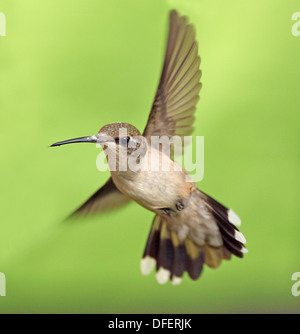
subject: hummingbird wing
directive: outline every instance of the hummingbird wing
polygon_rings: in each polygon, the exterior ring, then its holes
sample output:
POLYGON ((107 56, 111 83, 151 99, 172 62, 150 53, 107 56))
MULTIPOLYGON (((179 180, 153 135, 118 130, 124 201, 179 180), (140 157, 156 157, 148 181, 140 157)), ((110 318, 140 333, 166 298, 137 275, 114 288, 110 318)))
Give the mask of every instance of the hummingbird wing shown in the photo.
POLYGON ((198 46, 195 40, 195 31, 192 25, 187 23, 187 17, 181 16, 173 9, 170 13, 169 35, 163 68, 159 84, 145 130, 143 134, 149 141, 151 136, 179 136, 181 137, 189 135, 193 132, 194 114, 199 97, 201 72, 199 68, 200 62, 200 58, 198 54, 198 46))
POLYGON ((109 180, 85 202, 71 215, 71 217, 81 215, 99 213, 120 207, 130 202, 130 198, 121 193, 116 187, 111 177, 109 180))

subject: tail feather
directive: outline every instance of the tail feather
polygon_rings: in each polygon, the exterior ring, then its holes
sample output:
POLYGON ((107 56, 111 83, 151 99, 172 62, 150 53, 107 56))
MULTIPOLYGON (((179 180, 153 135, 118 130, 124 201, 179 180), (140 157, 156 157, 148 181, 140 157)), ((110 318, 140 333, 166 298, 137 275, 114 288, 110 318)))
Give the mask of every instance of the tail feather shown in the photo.
POLYGON ((223 219, 224 218, 220 219, 217 216, 216 221, 220 230, 225 247, 228 249, 235 255, 242 258, 243 256, 243 250, 244 246, 242 242, 239 240, 237 236, 241 236, 240 237, 241 240, 243 236, 237 229, 234 230, 231 226, 231 231, 229 224, 223 219))
POLYGON ((156 260, 158 253, 160 238, 160 220, 156 218, 159 216, 156 216, 153 222, 144 253, 144 257, 148 256, 156 260))
POLYGON ((235 245, 227 239, 223 237, 223 242, 225 247, 233 254, 238 257, 243 258, 243 253, 246 251, 243 251, 243 245, 239 243, 239 245, 235 245))
POLYGON ((205 202, 210 209, 213 216, 218 226, 221 233, 224 245, 231 253, 238 257, 242 258, 244 253, 247 253, 247 250, 244 246, 246 240, 243 235, 234 224, 239 225, 240 227, 241 223, 240 219, 237 215, 233 210, 227 208, 206 194, 202 192, 202 195, 205 202))
POLYGON ((173 256, 172 271, 173 277, 182 277, 183 274, 185 270, 186 254, 185 246, 180 243, 178 236, 174 231, 171 231, 171 237, 173 248, 173 252, 174 252, 173 256))
POLYGON ((208 266, 212 268, 216 268, 220 266, 221 262, 224 257, 223 250, 223 248, 214 248, 208 245, 205 245, 205 262, 208 266))
POLYGON ((162 220, 160 216, 155 216, 148 239, 141 264, 141 270, 144 275, 148 275, 155 266, 156 268, 156 276, 157 280, 160 284, 164 284, 170 279, 173 285, 180 284, 184 272, 187 272, 190 277, 194 280, 198 279, 202 272, 204 263, 213 268, 216 268, 220 263, 224 255, 222 248, 215 248, 206 246, 200 247, 187 237, 184 242, 180 242, 179 238, 175 231, 171 231, 168 227, 166 222, 162 220))
POLYGON ((236 226, 241 226, 241 221, 237 214, 232 210, 226 207, 208 195, 203 192, 201 192, 204 197, 205 201, 209 204, 214 214, 219 217, 230 226, 234 229, 237 230, 236 226))
POLYGON ((191 278, 194 280, 198 279, 202 271, 204 262, 204 252, 203 248, 198 246, 192 241, 188 238, 186 238, 185 241, 185 248, 187 253, 186 262, 186 270, 191 278))
POLYGON ((171 239, 170 231, 167 228, 166 224, 162 223, 161 222, 160 237, 158 248, 157 263, 157 269, 158 271, 160 267, 162 267, 170 271, 171 271, 172 267, 173 257, 173 247, 171 239))
POLYGON ((232 255, 242 258, 247 251, 244 245, 247 241, 242 234, 234 224, 233 222, 240 224, 240 220, 235 213, 207 195, 201 192, 201 198, 207 206, 217 225, 222 238, 223 244, 217 247, 210 245, 209 240, 202 246, 197 244, 187 236, 184 241, 180 240, 178 234, 173 230, 171 230, 161 216, 156 215, 153 222, 146 246, 141 264, 141 270, 143 274, 148 275, 156 266, 156 277, 159 283, 164 284, 170 279, 173 285, 180 284, 185 271, 194 280, 198 279, 202 272, 204 264, 212 268, 218 268, 223 260, 230 260, 232 255))

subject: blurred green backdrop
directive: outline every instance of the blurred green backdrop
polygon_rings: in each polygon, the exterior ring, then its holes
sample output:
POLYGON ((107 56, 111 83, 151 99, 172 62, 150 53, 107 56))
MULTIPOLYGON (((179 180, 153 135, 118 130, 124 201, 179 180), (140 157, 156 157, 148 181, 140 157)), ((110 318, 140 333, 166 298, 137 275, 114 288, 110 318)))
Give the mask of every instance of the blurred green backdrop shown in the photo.
POLYGON ((7 18, 7 37, 0 37, 0 118, 1 172, 0 271, 7 275, 7 297, 0 297, 0 312, 75 312, 138 313, 277 312, 299 312, 300 299, 291 295, 292 273, 300 271, 299 250, 299 128, 300 37, 292 36, 292 14, 300 10, 299 1, 186 0, 182 1, 111 0, 65 1, 1 0, 0 10, 7 18), (205 136, 205 177, 199 187, 236 211, 243 219, 242 231, 248 240, 249 254, 242 260, 236 258, 215 270, 206 268, 199 281, 184 280, 180 286, 158 285, 153 275, 142 277, 139 266, 153 215, 134 203, 121 210, 70 225, 62 223, 63 219, 105 182, 109 174, 97 171, 95 161, 99 150, 92 145, 74 145, 53 149, 46 147, 55 141, 93 134, 104 124, 116 121, 130 122, 143 130, 159 79, 165 48, 168 14, 171 7, 188 16, 196 28, 203 70, 201 98, 198 106, 195 134, 205 136))

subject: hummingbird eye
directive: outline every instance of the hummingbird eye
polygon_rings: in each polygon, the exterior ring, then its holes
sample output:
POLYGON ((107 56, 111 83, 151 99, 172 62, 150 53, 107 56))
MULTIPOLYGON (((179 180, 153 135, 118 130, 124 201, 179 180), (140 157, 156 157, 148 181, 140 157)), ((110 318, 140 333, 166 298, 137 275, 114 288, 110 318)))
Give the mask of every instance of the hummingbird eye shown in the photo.
POLYGON ((120 138, 120 144, 124 146, 127 146, 130 140, 130 136, 126 136, 128 137, 124 137, 120 138))

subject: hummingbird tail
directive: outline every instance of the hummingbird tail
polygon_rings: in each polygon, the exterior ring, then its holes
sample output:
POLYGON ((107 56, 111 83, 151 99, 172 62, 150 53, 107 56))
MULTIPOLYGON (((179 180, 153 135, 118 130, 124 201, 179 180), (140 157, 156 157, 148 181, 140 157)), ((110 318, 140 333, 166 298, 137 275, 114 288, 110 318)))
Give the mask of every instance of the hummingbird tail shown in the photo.
POLYGON ((237 214, 231 209, 227 208, 213 198, 202 192, 200 192, 202 198, 209 209, 218 227, 222 237, 223 243, 227 250, 232 254, 238 257, 243 258, 243 254, 248 252, 244 245, 246 243, 246 239, 236 226, 241 226, 241 221, 237 214))
POLYGON ((154 219, 143 256, 141 263, 141 268, 142 274, 147 275, 156 267, 156 275, 157 281, 161 284, 165 284, 169 279, 173 285, 177 285, 182 281, 182 277, 185 271, 194 280, 198 279, 202 271, 204 263, 213 268, 219 267, 222 259, 230 260, 231 256, 230 252, 223 246, 216 248, 206 244, 202 247, 195 244, 192 240, 187 237, 184 242, 180 242, 178 235, 175 231, 168 229, 166 222, 159 216, 157 214, 154 219))
POLYGON ((221 264, 222 260, 230 260, 232 255, 242 258, 247 249, 243 246, 247 241, 235 225, 240 225, 240 219, 232 210, 227 208, 209 196, 197 189, 197 193, 196 197, 202 202, 202 211, 204 203, 208 210, 206 215, 201 215, 202 222, 191 235, 186 233, 184 239, 180 238, 177 232, 169 227, 173 226, 168 224, 161 215, 156 215, 153 221, 149 236, 141 263, 141 268, 142 274, 148 275, 155 266, 157 281, 161 284, 165 284, 169 279, 175 285, 180 283, 185 271, 194 280, 198 279, 202 271, 204 264, 212 268, 216 268, 221 264), (198 243, 193 236, 202 235, 198 243), (204 224, 203 219, 208 219, 204 224))

